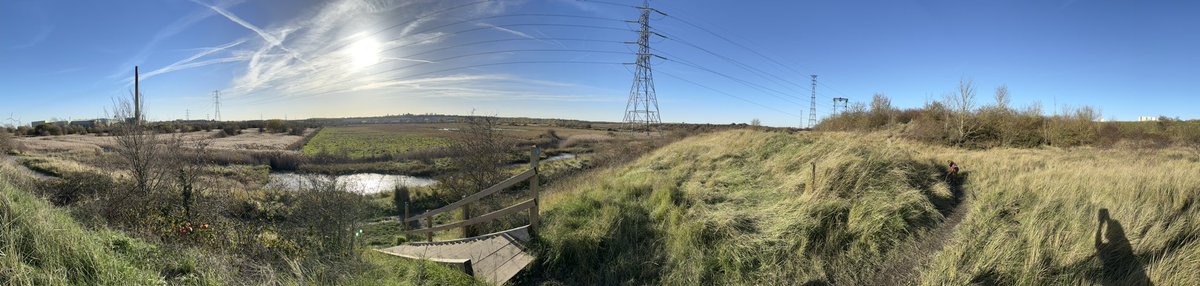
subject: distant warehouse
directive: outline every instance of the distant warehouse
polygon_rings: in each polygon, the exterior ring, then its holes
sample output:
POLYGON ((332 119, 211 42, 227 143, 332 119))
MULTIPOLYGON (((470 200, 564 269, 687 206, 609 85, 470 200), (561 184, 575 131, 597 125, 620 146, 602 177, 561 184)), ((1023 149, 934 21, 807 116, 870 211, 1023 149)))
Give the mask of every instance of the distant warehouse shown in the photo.
POLYGON ((36 127, 45 124, 50 124, 60 126, 67 126, 72 125, 90 128, 93 127, 101 127, 108 126, 112 120, 108 119, 89 119, 87 120, 63 121, 33 121, 30 123, 31 127, 36 127))
POLYGON ((101 127, 108 126, 111 120, 107 119, 91 119, 89 120, 83 120, 71 121, 68 125, 74 125, 91 128, 92 127, 101 127))

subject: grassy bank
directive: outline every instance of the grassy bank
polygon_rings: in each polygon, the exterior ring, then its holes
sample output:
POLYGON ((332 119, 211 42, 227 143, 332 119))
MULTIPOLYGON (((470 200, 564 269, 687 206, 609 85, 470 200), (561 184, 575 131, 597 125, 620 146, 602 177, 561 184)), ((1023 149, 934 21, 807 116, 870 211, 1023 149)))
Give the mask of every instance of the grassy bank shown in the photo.
POLYGON ((952 196, 947 185, 940 182, 941 171, 934 162, 913 157, 903 146, 887 146, 887 142, 858 140, 846 135, 815 136, 740 130, 697 136, 665 147, 624 166, 605 170, 553 187, 545 200, 545 224, 536 247, 540 261, 527 281, 555 281, 571 284, 612 284, 633 283, 681 285, 827 282, 847 285, 862 281, 871 269, 895 246, 926 231, 943 219, 940 211, 950 207, 952 196), (810 185, 811 162, 817 164, 816 185, 810 185))
MULTIPOLYGON (((105 225, 84 225, 71 212, 87 212, 73 207, 55 207, 26 187, 30 184, 42 184, 44 188, 59 186, 17 174, 17 163, 0 159, 0 285, 163 285, 312 284, 355 285, 471 285, 479 283, 469 276, 441 265, 386 256, 364 247, 366 239, 359 239, 352 258, 327 261, 306 252, 293 253, 271 252, 267 254, 285 256, 286 266, 274 265, 275 261, 258 256, 246 249, 255 247, 242 240, 248 237, 261 242, 271 230, 259 232, 246 226, 217 230, 223 223, 214 223, 214 231, 203 231, 204 235, 191 239, 185 239, 120 231, 105 225)), ((257 248, 271 249, 272 245, 261 245, 257 248)), ((305 237, 288 236, 299 240, 305 237)))
POLYGON ((89 285, 106 285, 151 284, 159 279, 154 272, 139 268, 115 251, 112 242, 120 239, 121 235, 107 231, 90 231, 76 223, 66 211, 53 208, 45 201, 17 188, 4 178, 0 178, 0 285, 61 285, 66 284, 89 285))
POLYGON ((970 177, 968 188, 977 194, 973 207, 953 238, 926 271, 922 282, 926 285, 963 285, 971 282, 1008 285, 1136 285, 1148 282, 1158 285, 1200 285, 1200 210, 1195 203, 1200 196, 1200 155, 1185 149, 1140 150, 1079 148, 1075 149, 995 149, 984 151, 938 149, 939 156, 961 162, 970 177))

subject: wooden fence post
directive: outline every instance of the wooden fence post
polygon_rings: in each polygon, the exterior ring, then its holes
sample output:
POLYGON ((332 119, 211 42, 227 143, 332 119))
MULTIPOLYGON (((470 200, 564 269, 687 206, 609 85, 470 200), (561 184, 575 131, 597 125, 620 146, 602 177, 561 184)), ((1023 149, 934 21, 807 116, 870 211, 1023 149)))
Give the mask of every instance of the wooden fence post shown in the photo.
MULTIPOLYGON (((431 228, 433 227, 432 218, 434 216, 427 216, 426 219, 426 228, 431 228)), ((427 240, 430 242, 434 241, 433 240, 433 232, 431 231, 427 233, 427 240)))
POLYGON ((530 189, 533 199, 533 205, 529 210, 530 232, 537 230, 539 223, 539 176, 538 167, 540 156, 540 149, 535 145, 532 149, 531 153, 530 166, 533 171, 533 175, 530 180, 530 189))
MULTIPOLYGON (((469 207, 470 204, 464 204, 461 209, 462 217, 463 221, 471 219, 471 215, 469 207)), ((472 237, 473 235, 470 230, 470 225, 463 225, 461 228, 461 234, 462 238, 472 237)))
POLYGON ((395 194, 401 196, 400 200, 403 204, 403 210, 401 222, 403 230, 410 230, 410 225, 407 220, 410 218, 410 203, 411 197, 407 189, 402 189, 395 194))
POLYGON ((817 186, 816 185, 816 177, 815 170, 816 172, 815 162, 812 162, 811 165, 810 182, 810 186, 812 191, 816 191, 817 186))

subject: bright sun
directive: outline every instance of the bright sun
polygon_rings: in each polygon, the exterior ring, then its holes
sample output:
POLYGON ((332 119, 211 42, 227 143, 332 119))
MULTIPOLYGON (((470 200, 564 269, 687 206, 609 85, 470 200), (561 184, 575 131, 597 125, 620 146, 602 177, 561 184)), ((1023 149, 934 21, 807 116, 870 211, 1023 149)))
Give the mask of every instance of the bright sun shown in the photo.
POLYGON ((346 51, 350 60, 351 60, 349 67, 351 71, 357 71, 380 62, 380 46, 378 42, 370 38, 364 38, 349 46, 346 51))

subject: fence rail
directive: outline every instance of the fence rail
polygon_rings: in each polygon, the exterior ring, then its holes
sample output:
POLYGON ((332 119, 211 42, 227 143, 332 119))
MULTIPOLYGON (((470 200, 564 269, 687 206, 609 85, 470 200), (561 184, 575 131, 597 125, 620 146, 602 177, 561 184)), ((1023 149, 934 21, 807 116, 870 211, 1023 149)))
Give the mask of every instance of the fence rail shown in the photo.
POLYGON ((423 228, 407 230, 403 233, 412 235, 421 234, 426 234, 427 240, 432 241, 433 232, 457 228, 463 228, 465 233, 466 227, 498 219, 504 216, 524 210, 528 210, 530 226, 529 230, 534 231, 538 225, 539 184, 538 171, 539 160, 541 152, 536 146, 531 149, 529 169, 521 173, 451 204, 413 216, 409 216, 407 203, 405 203, 405 212, 402 219, 402 225, 407 228, 411 222, 420 222, 424 219, 423 228), (529 188, 532 198, 499 210, 475 217, 465 217, 460 221, 434 226, 432 220, 434 216, 454 210, 465 208, 470 204, 501 191, 512 187, 524 181, 530 181, 529 188))

